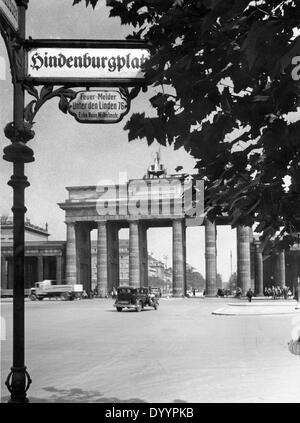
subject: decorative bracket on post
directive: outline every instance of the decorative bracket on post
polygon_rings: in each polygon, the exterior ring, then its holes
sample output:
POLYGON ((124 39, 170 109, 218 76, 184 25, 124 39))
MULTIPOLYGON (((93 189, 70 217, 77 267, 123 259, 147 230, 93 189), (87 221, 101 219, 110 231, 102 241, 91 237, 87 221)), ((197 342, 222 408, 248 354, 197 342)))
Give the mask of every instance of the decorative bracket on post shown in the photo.
POLYGON ((9 60, 12 79, 12 83, 15 84, 17 81, 22 79, 23 59, 23 53, 21 40, 18 35, 18 34, 14 32, 5 20, 0 17, 0 31, 5 43, 8 55, 9 60))
POLYGON ((36 87, 32 85, 25 82, 24 87, 27 92, 36 99, 31 101, 25 108, 24 113, 24 117, 30 126, 34 124, 33 120, 43 104, 55 97, 60 97, 59 108, 62 112, 67 113, 68 107, 68 100, 72 99, 76 96, 76 92, 69 88, 65 86, 58 88, 54 90, 54 86, 49 84, 50 85, 43 86, 39 92, 36 87))
MULTIPOLYGON (((77 92, 73 90, 70 86, 64 86, 54 89, 54 85, 49 84, 42 87, 40 91, 29 81, 25 81, 23 86, 27 93, 36 98, 30 101, 26 106, 24 112, 24 118, 29 129, 34 123, 34 119, 37 113, 46 102, 56 97, 60 97, 59 104, 59 108, 63 113, 67 114, 69 107, 69 102, 76 97, 77 92)), ((139 86, 132 88, 130 92, 127 88, 122 87, 118 89, 123 93, 129 103, 139 94, 141 90, 146 93, 147 89, 147 86, 139 86)))
POLYGON ((147 92, 148 88, 146 85, 142 85, 144 86, 139 86, 132 88, 132 89, 129 93, 127 89, 128 97, 131 100, 135 98, 139 94, 142 89, 143 92, 147 92))

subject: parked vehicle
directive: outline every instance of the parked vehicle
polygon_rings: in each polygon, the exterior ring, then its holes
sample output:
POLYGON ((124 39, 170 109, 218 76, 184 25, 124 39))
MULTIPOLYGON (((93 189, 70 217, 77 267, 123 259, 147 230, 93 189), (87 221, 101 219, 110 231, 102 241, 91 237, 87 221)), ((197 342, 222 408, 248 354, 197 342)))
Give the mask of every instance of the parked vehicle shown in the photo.
POLYGON ((34 301, 37 300, 42 300, 45 298, 54 298, 52 297, 60 298, 66 300, 73 300, 76 298, 81 298, 83 291, 83 284, 61 284, 57 285, 55 280, 45 280, 40 282, 36 282, 34 288, 30 288, 30 299, 34 301))
POLYGON ((117 288, 117 296, 114 305, 119 313, 125 308, 130 309, 134 309, 138 312, 142 311, 146 306, 152 307, 156 310, 159 304, 158 299, 155 295, 151 293, 151 289, 147 287, 136 288, 129 286, 121 286, 117 288))

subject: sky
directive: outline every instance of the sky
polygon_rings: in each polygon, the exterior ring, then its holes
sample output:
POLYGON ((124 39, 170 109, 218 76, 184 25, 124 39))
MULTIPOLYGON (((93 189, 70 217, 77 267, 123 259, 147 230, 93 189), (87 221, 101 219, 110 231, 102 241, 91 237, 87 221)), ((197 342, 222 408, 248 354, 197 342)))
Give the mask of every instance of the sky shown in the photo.
MULTIPOLYGON (((66 200, 67 194, 65 187, 81 185, 96 185, 107 179, 118 182, 120 172, 126 173, 129 179, 142 177, 152 162, 160 146, 155 142, 149 147, 145 139, 128 142, 128 133, 123 129, 128 118, 133 113, 142 111, 149 116, 154 113, 147 100, 155 94, 154 88, 145 93, 141 93, 132 101, 130 113, 118 124, 80 124, 70 115, 63 114, 58 107, 58 99, 54 99, 45 104, 36 116, 34 125, 35 137, 28 145, 34 150, 35 162, 25 165, 25 172, 31 185, 25 191, 27 212, 26 216, 34 224, 44 227, 46 222, 49 224, 50 240, 65 240, 66 234, 64 219, 64 213, 57 204, 66 200)), ((35 39, 43 38, 66 39, 122 39, 130 32, 130 27, 122 26, 117 18, 109 18, 105 0, 99 2, 95 10, 90 7, 86 8, 84 3, 72 7, 73 0, 30 0, 27 15, 27 31, 26 36, 35 39)), ((218 228, 217 244, 218 250, 217 260, 218 271, 225 281, 229 278, 231 270, 236 271, 236 231, 227 226, 218 228), (232 266, 229 258, 232 250, 232 266)), ((7 123, 12 121, 13 111, 12 97, 13 93, 10 74, 4 42, 0 36, 0 127, 4 128, 7 123)), ((204 275, 205 271, 204 227, 187 228, 187 262, 204 275)), ((171 265, 172 251, 172 233, 170 228, 148 229, 148 250, 158 259, 168 256, 168 265, 171 265)), ((172 147, 160 147, 161 158, 169 173, 174 173, 174 169, 179 165, 183 166, 183 170, 188 173, 194 173, 195 160, 183 149, 174 151, 172 147)), ((12 173, 12 164, 0 159, 0 214, 11 214, 12 198, 12 189, 6 185, 12 173)), ((0 139, 1 151, 10 142, 2 135, 0 139)), ((120 238, 128 236, 126 231, 120 231, 120 238)))

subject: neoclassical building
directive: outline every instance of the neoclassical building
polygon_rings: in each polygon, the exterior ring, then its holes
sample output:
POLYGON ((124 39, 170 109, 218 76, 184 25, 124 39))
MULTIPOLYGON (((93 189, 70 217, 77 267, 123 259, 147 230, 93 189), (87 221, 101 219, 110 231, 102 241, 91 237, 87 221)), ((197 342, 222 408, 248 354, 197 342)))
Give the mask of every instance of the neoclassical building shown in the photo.
MULTIPOLYGON (((32 224, 28 218, 25 222, 25 288, 27 289, 33 286, 35 282, 45 279, 51 279, 56 280, 58 284, 65 282, 65 241, 49 241, 48 225, 46 224, 44 228, 32 224)), ((1 261, 1 289, 13 289, 13 222, 12 217, 2 216, 0 220, 1 261)))
MULTIPOLYGON (((66 241, 49 241, 47 228, 39 228, 26 221, 25 256, 25 282, 26 288, 33 286, 34 282, 45 279, 54 279, 59 283, 82 283, 87 293, 97 285, 100 296, 104 296, 115 287, 124 282, 124 277, 120 277, 120 273, 124 274, 120 261, 122 245, 119 241, 119 229, 129 228, 129 252, 127 246, 128 283, 133 286, 147 286, 149 270, 147 243, 147 229, 153 227, 172 227, 172 277, 171 290, 174 297, 186 295, 186 228, 192 226, 205 226, 205 275, 207 296, 215 296, 217 291, 217 226, 229 224, 226 218, 217 218, 215 222, 208 220, 201 208, 197 209, 186 194, 190 182, 186 176, 178 174, 168 176, 157 155, 154 165, 150 166, 145 176, 141 179, 130 180, 117 184, 105 183, 94 186, 67 187, 68 199, 58 205, 65 211, 66 241), (91 232, 97 229, 97 242, 91 242, 91 232)), ((258 239, 252 235, 252 227, 240 226, 236 228, 237 261, 237 284, 244 294, 250 286, 257 295, 263 295, 264 287, 275 285, 296 288, 300 275, 299 256, 300 246, 296 245, 291 250, 264 257, 258 239)), ((1 220, 1 287, 4 289, 13 287, 12 236, 12 221, 1 220)), ((203 200, 204 188, 200 187, 199 204, 203 200)))
MULTIPOLYGON (((136 287, 148 285, 147 229, 153 227, 172 227, 173 238, 172 269, 173 269, 172 288, 173 296, 178 297, 185 295, 186 289, 186 227, 204 225, 205 229, 205 262, 206 296, 215 296, 217 291, 217 226, 229 224, 225 218, 219 218, 213 223, 203 215, 192 216, 182 205, 185 179, 184 175, 168 175, 157 157, 154 163, 142 179, 132 180, 116 185, 112 183, 95 186, 79 186, 66 188, 69 194, 68 199, 59 205, 65 212, 65 220, 67 228, 66 251, 66 283, 83 283, 88 291, 91 279, 90 258, 90 231, 97 229, 97 285, 100 296, 105 296, 113 287, 119 285, 119 229, 129 228, 129 284, 136 287)), ((281 286, 286 283, 286 266, 284 252, 265 260, 269 262, 264 276, 264 259, 259 242, 253 235, 250 227, 240 226, 236 229, 237 237, 237 282, 244 294, 250 286, 257 295, 263 295, 264 283, 268 285, 273 282, 281 286), (268 276, 274 272, 273 279, 268 276)), ((298 275, 298 259, 293 259, 293 285, 298 275)))

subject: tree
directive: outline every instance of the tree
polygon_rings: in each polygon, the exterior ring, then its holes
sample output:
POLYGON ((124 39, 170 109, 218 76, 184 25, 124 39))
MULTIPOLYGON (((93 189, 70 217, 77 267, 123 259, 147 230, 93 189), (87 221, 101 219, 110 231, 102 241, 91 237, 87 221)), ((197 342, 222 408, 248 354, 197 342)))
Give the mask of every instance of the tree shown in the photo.
POLYGON ((187 266, 186 271, 186 282, 187 288, 190 288, 199 290, 203 290, 205 287, 205 280, 201 273, 194 270, 191 266, 187 266))
MULTIPOLYGON (((149 145, 156 139, 162 145, 173 144, 175 149, 183 147, 196 159, 199 176, 205 180, 205 209, 210 219, 214 220, 217 215, 228 215, 232 227, 242 224, 253 225, 266 244, 269 239, 279 233, 279 249, 294 243, 293 233, 300 230, 300 125, 299 116, 291 118, 291 112, 299 112, 299 91, 297 57, 300 53, 300 38, 294 30, 299 29, 300 17, 300 4, 295 0, 262 0, 258 1, 240 0, 135 0, 108 0, 107 4, 110 8, 110 16, 120 18, 122 25, 130 24, 135 28, 128 37, 147 40, 151 48, 151 58, 145 65, 146 79, 158 91, 149 101, 158 114, 154 117, 148 117, 143 113, 134 114, 125 126, 130 140, 146 138, 149 145)), ((86 0, 86 4, 96 5, 98 0, 86 0)))
POLYGON ((158 287, 162 289, 166 288, 165 287, 165 281, 162 279, 156 276, 149 276, 148 281, 149 286, 154 287, 158 287))
POLYGON ((222 276, 218 273, 217 272, 216 280, 216 284, 217 288, 218 288, 222 289, 223 287, 223 283, 222 276))
POLYGON ((237 286, 237 273, 235 272, 232 274, 231 275, 227 284, 227 288, 231 291, 235 290, 237 286))

